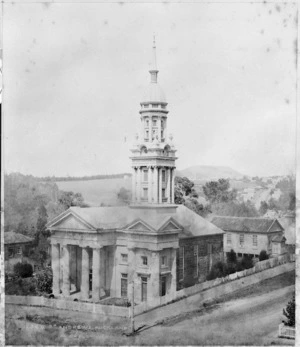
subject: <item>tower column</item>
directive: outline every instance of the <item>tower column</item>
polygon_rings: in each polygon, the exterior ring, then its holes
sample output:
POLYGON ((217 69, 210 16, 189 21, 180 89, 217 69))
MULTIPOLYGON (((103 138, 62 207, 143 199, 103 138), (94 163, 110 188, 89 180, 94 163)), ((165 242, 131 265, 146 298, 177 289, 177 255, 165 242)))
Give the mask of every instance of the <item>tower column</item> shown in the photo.
POLYGON ((100 277, 100 264, 101 266, 100 259, 100 248, 93 248, 93 260, 92 258, 93 264, 92 263, 93 268, 92 275, 93 276, 92 281, 93 288, 92 289, 92 293, 93 301, 95 302, 99 301, 100 297, 100 284, 101 286, 100 277))
POLYGON ((158 139, 160 143, 162 139, 161 136, 161 119, 159 116, 157 122, 158 120, 158 139))
POLYGON ((148 168, 148 202, 151 203, 152 203, 152 169, 150 165, 148 168))
POLYGON ((175 168, 172 168, 171 173, 171 179, 172 179, 171 183, 172 181, 171 186, 171 203, 174 204, 174 199, 175 183, 175 168))
POLYGON ((171 168, 167 168, 166 176, 167 180, 167 202, 170 203, 171 201, 171 168))
POLYGON ((154 199, 154 203, 158 203, 158 168, 156 165, 154 168, 154 177, 153 181, 154 191, 153 197, 154 199))
POLYGON ((136 169, 137 168, 133 167, 132 176, 132 202, 135 202, 136 200, 136 169))
POLYGON ((87 247, 83 247, 82 250, 82 263, 81 282, 81 297, 84 301, 85 300, 89 299, 89 254, 88 249, 87 247))
POLYGON ((140 202, 141 200, 141 174, 142 172, 141 167, 137 167, 137 201, 140 202))
POLYGON ((159 168, 158 174, 159 180, 158 196, 159 197, 158 201, 160 205, 162 202, 162 168, 159 168))
POLYGON ((152 116, 150 113, 149 118, 149 141, 151 144, 152 140, 152 116))

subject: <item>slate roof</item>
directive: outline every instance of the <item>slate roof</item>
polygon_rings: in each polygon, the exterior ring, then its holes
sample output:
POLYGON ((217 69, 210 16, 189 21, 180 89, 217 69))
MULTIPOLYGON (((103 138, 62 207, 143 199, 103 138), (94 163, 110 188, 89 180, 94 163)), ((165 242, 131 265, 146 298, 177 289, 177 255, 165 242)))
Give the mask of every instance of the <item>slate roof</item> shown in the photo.
POLYGON ((34 239, 19 233, 13 232, 15 231, 11 231, 9 232, 4 232, 4 244, 11 244, 26 243, 33 242, 34 240, 34 239))
POLYGON ((157 230, 168 220, 172 218, 185 230, 178 236, 182 238, 209 235, 224 234, 224 231, 220 229, 183 205, 179 205, 176 209, 162 208, 131 208, 128 206, 104 207, 90 207, 88 208, 72 207, 70 209, 54 219, 48 225, 49 228, 64 215, 70 211, 72 212, 94 228, 106 230, 113 229, 123 229, 128 225, 136 220, 142 220, 154 229, 157 230))
POLYGON ((282 231, 284 230, 280 223, 275 219, 261 218, 239 217, 225 217, 217 216, 212 219, 212 223, 218 227, 225 231, 248 232, 268 233, 273 225, 273 224, 277 223, 277 231, 282 231))

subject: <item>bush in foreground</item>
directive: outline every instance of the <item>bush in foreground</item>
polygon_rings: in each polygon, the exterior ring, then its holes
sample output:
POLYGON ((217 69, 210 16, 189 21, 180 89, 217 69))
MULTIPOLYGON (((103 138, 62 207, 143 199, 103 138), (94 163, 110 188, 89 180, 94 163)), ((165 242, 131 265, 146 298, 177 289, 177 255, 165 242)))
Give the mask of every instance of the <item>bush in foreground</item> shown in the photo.
POLYGON ((20 262, 14 265, 14 271, 15 275, 20 277, 23 278, 31 277, 33 273, 33 269, 31 264, 26 263, 22 263, 20 262))
POLYGON ((287 321, 284 321, 284 324, 288 326, 295 327, 295 295, 293 295, 292 299, 289 301, 286 307, 286 309, 283 309, 283 313, 284 315, 287 319, 287 321))

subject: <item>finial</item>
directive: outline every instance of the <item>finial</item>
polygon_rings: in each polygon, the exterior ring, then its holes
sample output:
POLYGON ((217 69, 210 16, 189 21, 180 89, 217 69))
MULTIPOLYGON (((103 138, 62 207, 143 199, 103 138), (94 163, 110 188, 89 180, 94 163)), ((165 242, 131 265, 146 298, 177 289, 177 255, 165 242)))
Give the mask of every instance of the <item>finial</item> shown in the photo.
POLYGON ((155 36, 155 32, 153 35, 153 48, 156 48, 155 36))
POLYGON ((153 42, 152 55, 152 59, 151 68, 149 72, 150 72, 151 76, 151 82, 153 83, 157 83, 157 74, 158 74, 156 58, 156 47, 155 34, 153 34, 153 42))

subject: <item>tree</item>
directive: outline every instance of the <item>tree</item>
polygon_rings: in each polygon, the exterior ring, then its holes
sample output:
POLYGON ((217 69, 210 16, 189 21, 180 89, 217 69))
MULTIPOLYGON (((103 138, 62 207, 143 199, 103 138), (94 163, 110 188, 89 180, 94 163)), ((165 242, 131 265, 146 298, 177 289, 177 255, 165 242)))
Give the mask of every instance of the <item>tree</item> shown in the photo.
POLYGON ((286 307, 286 309, 283 309, 283 313, 284 315, 287 319, 287 321, 284 321, 284 324, 288 326, 295 327, 295 319, 296 321, 295 312, 295 293, 292 298, 288 303, 286 307))
POLYGON ((45 269, 40 271, 36 273, 37 284, 37 288, 40 292, 50 294, 52 291, 52 285, 53 277, 52 270, 51 268, 47 268, 45 269))
POLYGON ((31 277, 33 273, 33 269, 31 264, 25 263, 23 263, 19 262, 14 265, 14 271, 15 275, 16 275, 23 278, 30 277, 31 277))
POLYGON ((269 259, 269 257, 266 251, 267 250, 262 250, 259 255, 259 261, 263 261, 269 259))
POLYGON ((269 208, 269 207, 266 201, 261 201, 259 211, 260 215, 263 215, 261 216, 265 215, 269 208))
POLYGON ((252 202, 249 201, 245 202, 240 202, 236 200, 232 201, 216 203, 212 204, 212 209, 213 213, 214 213, 221 216, 226 216, 245 217, 257 217, 258 213, 255 207, 252 202))
POLYGON ((179 190, 183 193, 184 196, 187 196, 192 193, 192 190, 194 186, 194 182, 193 182, 186 177, 177 177, 176 175, 175 180, 175 186, 177 186, 179 190))
POLYGON ((230 189, 230 186, 229 179, 223 179, 223 178, 216 181, 211 181, 206 183, 203 187, 203 191, 206 198, 210 203, 219 203, 231 201, 235 200, 237 196, 237 192, 236 189, 230 189))
POLYGON ((121 187, 119 192, 117 194, 117 199, 126 204, 130 204, 129 203, 131 199, 131 194, 129 190, 123 187, 121 187))
POLYGON ((199 203, 197 199, 193 198, 188 198, 184 201, 184 205, 196 213, 202 216, 203 217, 205 217, 211 212, 209 206, 204 206, 204 205, 199 203))
POLYGON ((63 205, 65 210, 71 207, 72 206, 77 206, 84 207, 88 206, 84 203, 84 200, 81 193, 75 193, 71 191, 62 191, 59 193, 58 202, 63 205))

